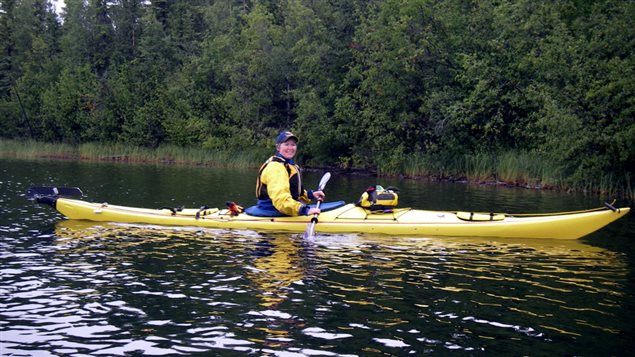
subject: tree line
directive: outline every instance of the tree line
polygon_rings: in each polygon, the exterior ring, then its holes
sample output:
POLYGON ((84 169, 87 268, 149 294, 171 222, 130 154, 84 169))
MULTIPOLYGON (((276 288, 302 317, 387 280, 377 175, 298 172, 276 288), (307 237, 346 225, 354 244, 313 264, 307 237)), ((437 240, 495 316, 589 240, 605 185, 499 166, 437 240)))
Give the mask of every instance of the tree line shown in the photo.
POLYGON ((616 0, 370 0, 66 0, 62 13, 56 14, 49 0, 2 0, 0 7, 0 137, 75 144, 92 142, 122 143, 153 148, 167 144, 216 150, 270 150, 275 133, 286 127, 302 138, 301 158, 306 164, 375 169, 398 174, 406 161, 423 157, 440 163, 467 155, 517 153, 550 163, 565 178, 591 181, 608 175, 625 187, 632 184, 635 159, 635 2, 616 0))

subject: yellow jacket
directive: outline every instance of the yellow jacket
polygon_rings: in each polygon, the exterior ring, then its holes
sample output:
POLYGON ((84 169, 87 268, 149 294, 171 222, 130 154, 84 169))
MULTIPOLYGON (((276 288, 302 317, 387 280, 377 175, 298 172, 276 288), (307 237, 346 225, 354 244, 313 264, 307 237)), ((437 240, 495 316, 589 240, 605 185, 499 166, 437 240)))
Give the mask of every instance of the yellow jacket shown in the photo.
POLYGON ((305 215, 308 210, 307 204, 311 202, 312 192, 304 189, 302 185, 300 170, 298 166, 279 157, 273 156, 266 161, 261 168, 256 187, 257 198, 261 201, 271 200, 271 202, 278 211, 289 216, 305 215))

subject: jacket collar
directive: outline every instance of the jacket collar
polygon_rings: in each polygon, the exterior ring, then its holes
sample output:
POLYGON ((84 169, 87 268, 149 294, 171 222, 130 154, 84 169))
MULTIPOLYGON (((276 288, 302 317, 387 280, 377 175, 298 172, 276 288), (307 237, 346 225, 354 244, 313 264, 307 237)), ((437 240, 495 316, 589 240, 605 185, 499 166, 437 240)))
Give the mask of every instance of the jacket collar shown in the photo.
POLYGON ((286 163, 293 165, 295 165, 294 160, 292 159, 287 159, 282 156, 279 152, 276 152, 276 157, 283 159, 285 162, 286 163))

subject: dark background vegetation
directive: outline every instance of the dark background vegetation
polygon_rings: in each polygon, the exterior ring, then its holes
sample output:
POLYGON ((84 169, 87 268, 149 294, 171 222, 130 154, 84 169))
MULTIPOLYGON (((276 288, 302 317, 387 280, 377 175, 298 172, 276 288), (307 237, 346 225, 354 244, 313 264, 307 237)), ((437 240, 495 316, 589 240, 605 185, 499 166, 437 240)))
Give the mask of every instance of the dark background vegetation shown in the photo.
POLYGON ((444 165, 454 165, 457 173, 467 156, 496 161, 505 154, 522 161, 519 171, 540 161, 550 177, 591 186, 609 185, 631 190, 635 163, 635 9, 634 1, 530 0, 505 1, 431 0, 149 0, 67 0, 65 9, 58 17, 47 0, 2 0, 0 12, 0 138, 74 144, 90 143, 120 143, 151 148, 167 145, 229 151, 271 149, 273 136, 282 128, 292 128, 301 139, 301 159, 305 164, 370 169, 388 173, 403 173, 405 163, 419 161, 419 174, 442 174, 444 165))

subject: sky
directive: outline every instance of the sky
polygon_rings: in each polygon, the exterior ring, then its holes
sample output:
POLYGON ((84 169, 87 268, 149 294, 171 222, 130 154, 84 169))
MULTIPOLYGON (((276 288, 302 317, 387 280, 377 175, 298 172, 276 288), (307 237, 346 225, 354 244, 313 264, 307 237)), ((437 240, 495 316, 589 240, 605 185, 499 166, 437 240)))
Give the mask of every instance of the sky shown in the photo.
POLYGON ((52 1, 56 11, 56 13, 61 14, 63 6, 64 6, 64 0, 54 0, 52 1))

